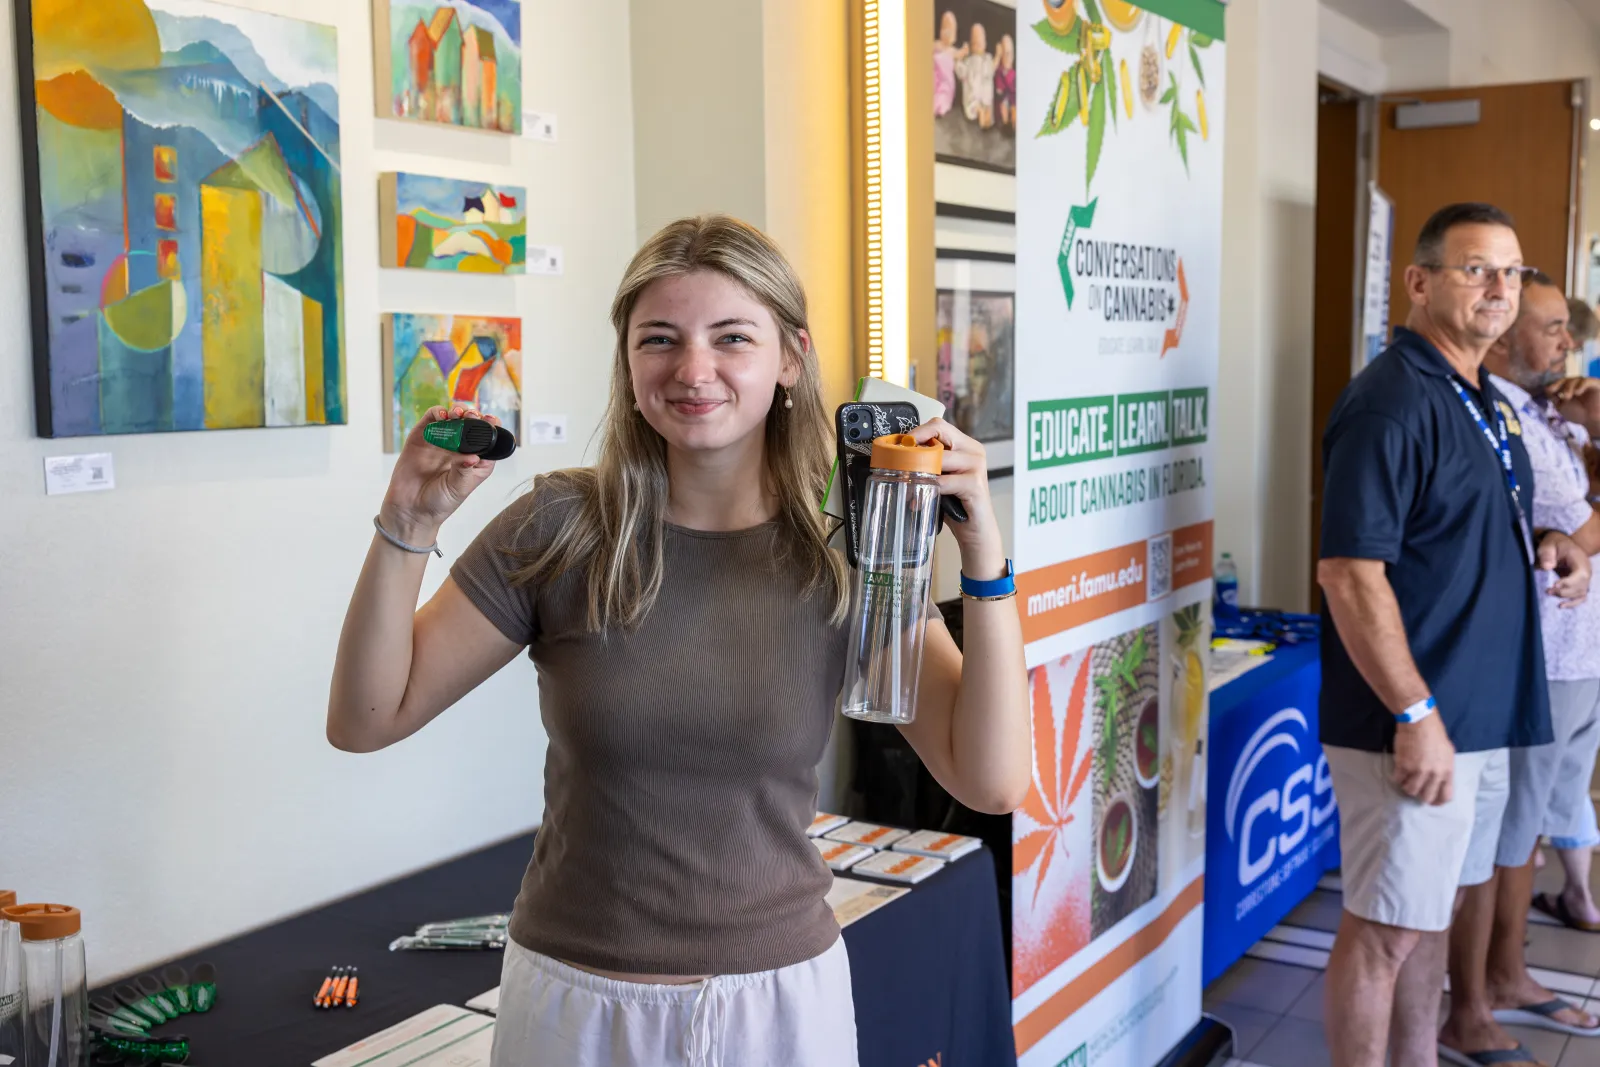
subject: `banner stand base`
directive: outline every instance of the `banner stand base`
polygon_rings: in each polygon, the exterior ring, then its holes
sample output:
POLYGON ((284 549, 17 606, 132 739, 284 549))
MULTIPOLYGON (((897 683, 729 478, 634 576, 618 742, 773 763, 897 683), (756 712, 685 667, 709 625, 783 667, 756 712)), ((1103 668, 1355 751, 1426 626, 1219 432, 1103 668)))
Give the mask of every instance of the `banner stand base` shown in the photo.
POLYGON ((1159 1062, 1157 1067, 1212 1067, 1223 1062, 1233 1054, 1234 1038, 1231 1027, 1221 1020, 1209 1015, 1203 1015, 1199 1021, 1159 1062))

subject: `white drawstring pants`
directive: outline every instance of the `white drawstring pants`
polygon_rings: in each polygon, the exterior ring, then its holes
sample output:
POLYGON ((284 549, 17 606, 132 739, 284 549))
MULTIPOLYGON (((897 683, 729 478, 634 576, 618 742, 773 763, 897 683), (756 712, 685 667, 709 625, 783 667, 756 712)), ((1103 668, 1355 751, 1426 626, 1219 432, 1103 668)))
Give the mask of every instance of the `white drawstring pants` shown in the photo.
POLYGON ((815 959, 772 971, 717 976, 689 985, 656 985, 617 981, 590 974, 510 942, 506 947, 491 1067, 858 1067, 854 1013, 847 951, 842 938, 815 959))

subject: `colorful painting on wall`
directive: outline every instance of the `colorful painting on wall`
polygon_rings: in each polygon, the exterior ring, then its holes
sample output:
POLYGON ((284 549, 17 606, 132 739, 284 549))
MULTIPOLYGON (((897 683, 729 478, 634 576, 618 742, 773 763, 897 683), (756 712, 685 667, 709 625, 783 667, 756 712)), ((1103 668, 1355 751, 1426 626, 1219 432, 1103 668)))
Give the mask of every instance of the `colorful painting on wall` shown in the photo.
POLYGON ((434 122, 505 133, 521 133, 522 120, 521 69, 521 0, 373 0, 377 113, 379 117, 434 122))
POLYGON ((41 436, 62 436, 343 423, 345 414, 337 48, 334 28, 202 0, 17 0, 28 235, 33 271, 36 408, 41 436))
POLYGON ((963 432, 984 443, 1011 439, 1013 430, 1013 331, 1014 294, 941 289, 936 292, 937 398, 946 405, 947 417, 963 432))
POLYGON ((397 453, 411 430, 431 407, 462 404, 499 418, 502 424, 521 437, 521 319, 471 316, 394 313, 383 316, 384 380, 389 392, 385 408, 385 451, 397 453))
POLYGON ((438 270, 466 273, 524 273, 526 268, 526 194, 523 188, 393 172, 380 175, 379 192, 381 262, 384 267, 438 270))

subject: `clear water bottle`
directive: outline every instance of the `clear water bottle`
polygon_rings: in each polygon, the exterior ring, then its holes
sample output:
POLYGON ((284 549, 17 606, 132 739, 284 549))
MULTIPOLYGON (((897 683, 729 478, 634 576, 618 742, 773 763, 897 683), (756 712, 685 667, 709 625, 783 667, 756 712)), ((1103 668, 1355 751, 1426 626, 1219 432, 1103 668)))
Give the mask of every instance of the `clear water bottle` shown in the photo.
MULTIPOLYGON (((0 1064, 10 1063, 21 1065, 23 1054, 23 1000, 20 928, 0 914, 0 1064)), ((14 891, 0 889, 0 909, 16 905, 16 895, 14 891)))
POLYGON ((89 1012, 84 945, 81 934, 81 916, 77 908, 53 904, 26 904, 7 907, 1 914, 20 927, 24 1005, 23 1064, 27 1067, 87 1067, 90 1061, 89 1012))
POLYGON ((919 446, 910 435, 887 435, 874 440, 860 532, 859 565, 853 579, 850 642, 844 689, 843 711, 849 718, 904 725, 913 721, 931 584, 934 542, 940 522, 939 476, 942 470, 943 446, 936 440, 919 446))
POLYGON ((1215 614, 1220 618, 1227 620, 1237 620, 1239 616, 1237 568, 1229 552, 1223 552, 1216 568, 1215 576, 1215 614))

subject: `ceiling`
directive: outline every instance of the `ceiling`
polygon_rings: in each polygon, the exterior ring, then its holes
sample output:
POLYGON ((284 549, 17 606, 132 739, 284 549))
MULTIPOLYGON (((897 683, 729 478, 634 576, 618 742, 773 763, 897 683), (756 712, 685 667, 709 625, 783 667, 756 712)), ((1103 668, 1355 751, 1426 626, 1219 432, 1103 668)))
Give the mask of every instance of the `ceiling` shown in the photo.
MULTIPOLYGON (((1442 28, 1440 24, 1406 0, 1322 0, 1323 5, 1338 12, 1377 35, 1386 37, 1428 32, 1442 28)), ((1600 20, 1600 0, 1570 0, 1581 9, 1591 9, 1595 14, 1591 16, 1600 20)))

